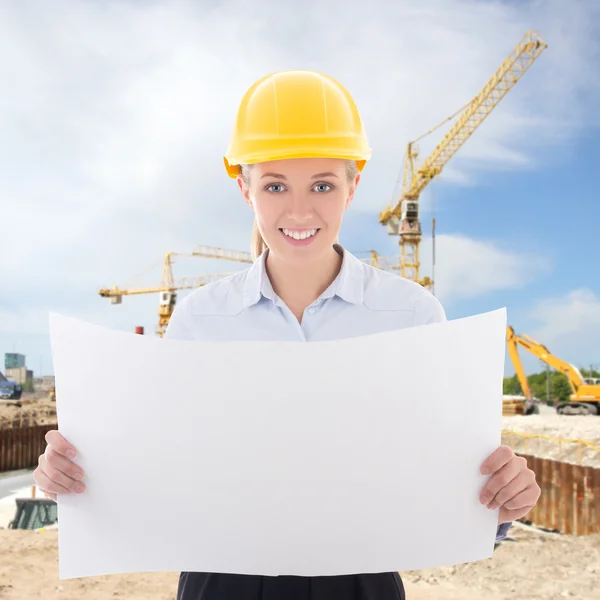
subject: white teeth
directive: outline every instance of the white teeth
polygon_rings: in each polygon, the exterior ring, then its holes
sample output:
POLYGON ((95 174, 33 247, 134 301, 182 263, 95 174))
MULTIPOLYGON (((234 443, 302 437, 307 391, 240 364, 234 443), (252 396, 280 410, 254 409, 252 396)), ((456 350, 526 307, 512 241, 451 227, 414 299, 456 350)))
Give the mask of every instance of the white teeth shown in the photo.
POLYGON ((317 229, 313 229, 301 232, 293 231, 283 228, 282 230, 284 234, 297 240, 302 240, 312 236, 317 232, 317 229))

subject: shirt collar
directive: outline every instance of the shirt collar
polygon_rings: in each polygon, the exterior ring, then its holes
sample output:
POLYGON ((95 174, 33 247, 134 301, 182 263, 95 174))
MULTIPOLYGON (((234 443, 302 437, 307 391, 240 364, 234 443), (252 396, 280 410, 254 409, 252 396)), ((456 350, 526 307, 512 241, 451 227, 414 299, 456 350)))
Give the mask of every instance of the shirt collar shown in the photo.
MULTIPOLYGON (((341 253, 343 258, 341 268, 336 278, 320 297, 322 299, 333 297, 334 295, 351 304, 362 304, 364 294, 364 266, 361 261, 348 251, 336 243, 335 248, 337 252, 341 253)), ((266 249, 255 261, 247 271, 244 289, 244 309, 259 302, 262 297, 272 300, 276 298, 275 294, 266 271, 266 260, 268 249, 266 249)))

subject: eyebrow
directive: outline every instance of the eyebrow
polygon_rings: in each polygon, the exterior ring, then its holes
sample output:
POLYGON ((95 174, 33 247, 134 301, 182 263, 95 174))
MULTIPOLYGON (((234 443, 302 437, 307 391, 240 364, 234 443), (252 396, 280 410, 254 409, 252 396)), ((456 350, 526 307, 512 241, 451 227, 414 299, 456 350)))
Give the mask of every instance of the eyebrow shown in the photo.
POLYGON ((268 172, 261 176, 261 179, 268 177, 271 177, 279 179, 287 179, 287 177, 285 175, 276 173, 268 172))
POLYGON ((316 179, 326 177, 334 177, 339 178, 338 175, 332 172, 322 172, 324 173, 319 173, 312 176, 312 179, 316 179))
MULTIPOLYGON (((268 177, 271 177, 279 179, 287 180, 287 176, 277 173, 269 172, 262 175, 261 179, 268 177)), ((334 177, 339 178, 338 175, 332 172, 325 172, 316 174, 310 178, 315 179, 326 177, 334 177)))

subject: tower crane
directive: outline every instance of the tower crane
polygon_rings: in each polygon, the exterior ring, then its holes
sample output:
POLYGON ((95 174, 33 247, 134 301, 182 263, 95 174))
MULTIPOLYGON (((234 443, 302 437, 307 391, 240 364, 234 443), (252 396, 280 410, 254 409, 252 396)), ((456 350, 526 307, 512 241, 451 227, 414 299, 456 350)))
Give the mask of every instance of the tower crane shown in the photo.
POLYGON ((251 253, 208 246, 198 246, 188 253, 168 252, 164 255, 161 285, 156 287, 135 289, 124 289, 117 287, 99 289, 98 294, 102 297, 109 297, 111 304, 122 304, 122 296, 129 295, 156 293, 160 294, 158 315, 159 319, 156 332, 159 337, 163 337, 175 307, 177 294, 177 290, 197 288, 232 274, 230 272, 178 279, 176 282, 173 276, 173 264, 175 256, 198 257, 227 260, 236 262, 249 263, 253 262, 251 253))
POLYGON ((422 234, 419 216, 419 196, 433 178, 440 175, 444 166, 512 88, 548 45, 532 30, 526 32, 522 39, 479 93, 465 106, 419 138, 408 143, 405 158, 400 199, 393 206, 389 206, 379 214, 379 223, 387 227, 388 234, 400 236, 400 275, 417 282, 430 289, 434 283, 430 277, 420 278, 420 261, 419 250, 422 234), (417 167, 416 162, 419 152, 418 142, 461 112, 461 116, 421 166, 417 167))
POLYGON ((600 379, 584 378, 578 368, 554 356, 545 346, 528 336, 515 334, 514 328, 507 326, 507 341, 508 351, 524 395, 531 400, 531 393, 525 373, 518 352, 518 346, 523 347, 551 367, 566 375, 572 390, 570 400, 559 404, 556 409, 559 414, 569 415, 576 414, 587 414, 600 415, 600 379))

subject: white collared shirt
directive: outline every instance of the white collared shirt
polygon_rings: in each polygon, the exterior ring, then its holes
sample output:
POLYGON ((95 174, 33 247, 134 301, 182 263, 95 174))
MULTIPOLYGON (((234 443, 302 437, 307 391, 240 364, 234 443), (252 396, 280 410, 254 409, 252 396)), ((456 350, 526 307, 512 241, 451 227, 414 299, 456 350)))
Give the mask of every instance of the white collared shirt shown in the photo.
POLYGON ((265 269, 266 251, 249 268, 195 290, 177 304, 165 334, 166 338, 211 341, 251 340, 280 341, 305 341, 330 340, 364 335, 447 320, 444 309, 438 300, 422 286, 395 274, 377 269, 362 262, 349 252, 338 246, 337 250, 343 254, 342 266, 336 278, 323 294, 306 309, 300 323, 280 298, 274 292, 265 269))

